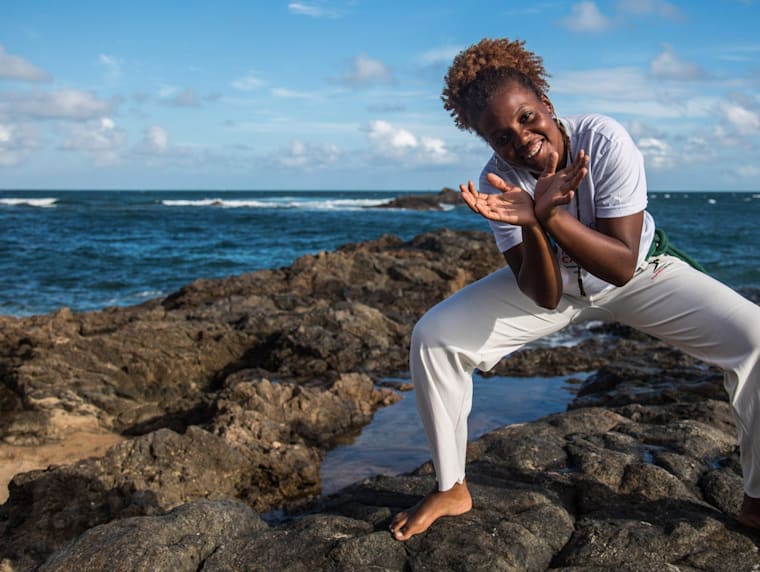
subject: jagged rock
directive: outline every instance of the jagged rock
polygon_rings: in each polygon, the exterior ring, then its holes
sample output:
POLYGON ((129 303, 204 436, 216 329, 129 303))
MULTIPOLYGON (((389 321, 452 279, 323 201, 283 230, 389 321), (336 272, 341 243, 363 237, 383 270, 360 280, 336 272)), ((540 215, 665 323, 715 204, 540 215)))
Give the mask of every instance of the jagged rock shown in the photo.
POLYGON ((200 569, 209 557, 221 548, 241 537, 248 536, 269 528, 256 513, 242 503, 231 501, 196 501, 181 506, 164 515, 126 518, 92 528, 56 554, 41 566, 40 572, 70 572, 76 570, 108 570, 112 572, 152 572, 158 570, 171 570, 177 572, 194 572, 200 569))
POLYGON ((436 211, 443 210, 442 205, 465 205, 464 201, 458 191, 449 188, 445 188, 435 195, 431 193, 400 196, 390 201, 377 206, 374 208, 390 208, 416 210, 431 210, 436 211))
POLYGON ((408 338, 415 320, 434 303, 504 264, 487 233, 439 231, 406 242, 391 236, 301 258, 290 267, 216 280, 198 280, 166 298, 131 307, 76 314, 64 309, 48 316, 0 319, 0 436, 8 443, 48 443, 84 427, 117 432, 129 437, 99 458, 17 475, 0 515, 0 570, 70 569, 233 570, 465 569, 470 570, 751 570, 760 565, 758 534, 739 526, 733 516, 743 496, 735 432, 720 373, 655 340, 615 324, 594 325, 589 338, 572 347, 532 345, 500 362, 495 373, 525 376, 595 372, 577 385, 577 396, 567 412, 494 431, 468 446, 468 482, 473 493, 474 509, 462 517, 440 520, 426 533, 400 544, 386 531, 393 514, 415 503, 435 485, 429 461, 407 476, 369 478, 326 498, 319 498, 319 464, 325 449, 368 422, 376 409, 398 398, 393 389, 375 387, 375 381, 406 371, 408 338), (256 514, 280 506, 283 524, 266 526, 256 514))

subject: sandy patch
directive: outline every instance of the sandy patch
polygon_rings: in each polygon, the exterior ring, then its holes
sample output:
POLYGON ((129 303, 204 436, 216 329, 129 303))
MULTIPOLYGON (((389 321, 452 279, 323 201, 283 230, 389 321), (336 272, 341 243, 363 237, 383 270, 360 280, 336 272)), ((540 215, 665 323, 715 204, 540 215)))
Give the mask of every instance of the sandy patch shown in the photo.
POLYGON ((80 431, 68 434, 63 442, 36 446, 19 446, 0 443, 0 504, 4 503, 8 496, 8 484, 16 474, 39 469, 45 469, 51 465, 71 464, 84 458, 103 456, 110 447, 125 440, 121 435, 110 433, 80 431))

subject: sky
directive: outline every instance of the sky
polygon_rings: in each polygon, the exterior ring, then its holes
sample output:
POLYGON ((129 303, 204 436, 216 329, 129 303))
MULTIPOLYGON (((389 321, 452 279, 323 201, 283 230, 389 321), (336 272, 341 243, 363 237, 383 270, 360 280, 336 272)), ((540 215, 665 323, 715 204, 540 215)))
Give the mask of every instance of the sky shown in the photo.
POLYGON ((625 125, 644 155, 650 190, 760 190, 760 0, 624 0, 567 2, 334 0, 164 1, 0 0, 0 189, 407 190, 438 190, 477 178, 491 151, 474 133, 458 131, 440 99, 445 73, 456 53, 486 37, 518 39, 542 57, 550 78, 549 96, 559 114, 604 113, 625 125))

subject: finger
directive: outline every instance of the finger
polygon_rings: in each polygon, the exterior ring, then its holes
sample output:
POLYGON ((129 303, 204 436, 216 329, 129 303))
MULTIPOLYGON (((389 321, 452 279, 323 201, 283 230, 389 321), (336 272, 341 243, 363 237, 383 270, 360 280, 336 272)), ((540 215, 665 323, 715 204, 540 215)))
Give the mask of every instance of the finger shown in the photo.
POLYGON ((478 213, 476 206, 478 198, 478 194, 474 186, 470 180, 469 186, 465 186, 464 184, 460 184, 460 189, 461 195, 463 199, 467 205, 473 212, 478 213))
POLYGON ((573 177, 582 169, 587 166, 588 162, 588 157, 582 149, 576 157, 576 159, 564 170, 565 174, 569 177, 573 177))
POLYGON ((563 185, 564 188, 576 189, 580 184, 583 179, 586 175, 588 171, 586 167, 583 167, 567 178, 563 185))
POLYGON ((575 160, 573 162, 573 167, 580 169, 587 166, 589 162, 589 157, 582 148, 578 153, 575 160))
POLYGON ((550 154, 545 168, 541 176, 549 176, 555 173, 558 163, 559 158, 559 154, 555 151, 550 153, 550 154))
POLYGON ((501 178, 497 175, 493 173, 488 173, 487 177, 487 181, 494 187, 499 190, 503 192, 508 192, 514 189, 511 187, 501 178))

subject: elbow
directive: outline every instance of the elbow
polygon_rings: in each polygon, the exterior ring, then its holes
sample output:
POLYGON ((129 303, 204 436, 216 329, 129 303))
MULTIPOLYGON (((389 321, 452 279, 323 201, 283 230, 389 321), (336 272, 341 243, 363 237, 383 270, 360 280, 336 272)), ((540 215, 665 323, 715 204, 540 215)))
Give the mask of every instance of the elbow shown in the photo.
POLYGON ((541 287, 537 287, 534 285, 524 285, 518 281, 518 285, 521 291, 533 301, 536 305, 548 310, 555 310, 558 306, 562 296, 563 292, 561 283, 558 282, 555 288, 541 287))
POLYGON ((545 294, 540 296, 533 296, 532 298, 537 305, 545 309, 550 310, 555 310, 558 306, 561 299, 562 291, 561 293, 561 289, 556 295, 549 295, 545 294))
POLYGON ((636 267, 635 263, 619 272, 609 278, 609 282, 615 286, 620 287, 625 286, 633 277, 635 273, 636 267))
POLYGON ((559 299, 551 301, 548 302, 538 301, 537 300, 537 304, 541 307, 548 310, 555 310, 559 304, 559 299))

